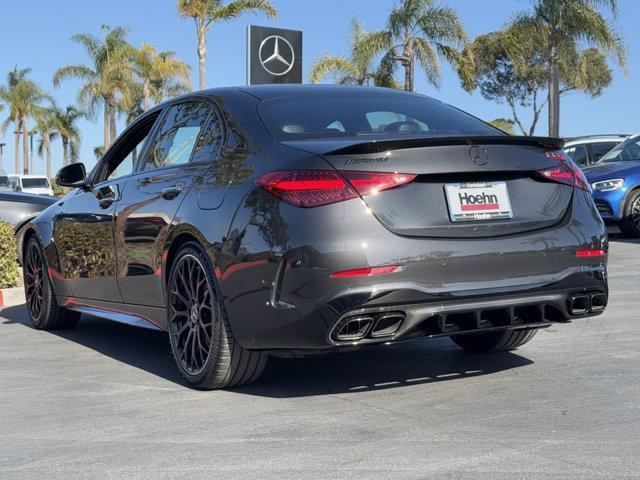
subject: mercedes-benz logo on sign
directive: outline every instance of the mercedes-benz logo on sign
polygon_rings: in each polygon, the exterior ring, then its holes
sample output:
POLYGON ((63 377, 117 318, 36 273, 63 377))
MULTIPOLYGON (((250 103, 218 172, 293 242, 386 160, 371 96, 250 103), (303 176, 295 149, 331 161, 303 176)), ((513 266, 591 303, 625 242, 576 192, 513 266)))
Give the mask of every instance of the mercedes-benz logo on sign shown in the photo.
POLYGON ((477 165, 483 165, 487 164, 489 158, 486 149, 477 145, 473 145, 469 150, 469 155, 473 162, 477 165))
POLYGON ((278 35, 271 35, 262 41, 259 48, 259 57, 260 63, 265 70, 272 75, 277 76, 285 75, 293 68, 295 61, 295 55, 294 50, 290 42, 283 37, 278 35))

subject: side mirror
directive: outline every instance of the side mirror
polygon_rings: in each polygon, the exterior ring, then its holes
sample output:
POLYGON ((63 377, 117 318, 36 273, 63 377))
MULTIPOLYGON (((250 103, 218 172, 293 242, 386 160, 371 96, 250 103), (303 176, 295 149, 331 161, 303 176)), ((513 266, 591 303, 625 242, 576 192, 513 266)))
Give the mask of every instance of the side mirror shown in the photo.
POLYGON ((86 171, 83 163, 72 163, 62 168, 57 172, 56 179, 56 185, 77 188, 82 188, 86 186, 86 171))

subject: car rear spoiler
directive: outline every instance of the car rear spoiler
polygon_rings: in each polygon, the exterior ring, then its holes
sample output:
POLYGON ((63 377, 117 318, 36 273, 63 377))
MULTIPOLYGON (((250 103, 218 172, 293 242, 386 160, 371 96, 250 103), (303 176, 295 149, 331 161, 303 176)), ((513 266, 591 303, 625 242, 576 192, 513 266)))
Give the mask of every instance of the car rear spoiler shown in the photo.
POLYGON ((528 146, 554 150, 561 149, 564 145, 564 139, 552 137, 496 135, 494 136, 453 136, 447 137, 391 139, 387 140, 358 142, 323 153, 327 155, 339 155, 360 154, 379 153, 384 151, 435 146, 464 145, 509 145, 528 146))

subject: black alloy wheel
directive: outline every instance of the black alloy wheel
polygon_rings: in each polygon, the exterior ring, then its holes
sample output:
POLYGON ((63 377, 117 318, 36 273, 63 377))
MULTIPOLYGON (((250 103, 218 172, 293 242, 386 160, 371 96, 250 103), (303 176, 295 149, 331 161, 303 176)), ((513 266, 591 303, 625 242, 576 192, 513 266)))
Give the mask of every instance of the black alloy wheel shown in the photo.
POLYGON ((172 338, 172 344, 175 349, 176 359, 187 374, 195 376, 202 372, 209 356, 214 335, 214 324, 217 328, 219 320, 214 312, 213 303, 214 296, 203 266, 197 257, 188 253, 180 258, 174 269, 169 290, 169 332, 172 338))
POLYGON ((48 279, 45 275, 45 265, 38 245, 34 240, 28 245, 24 261, 24 277, 25 293, 27 308, 31 319, 37 320, 41 318, 45 300, 45 283, 48 279))
POLYGON ((239 386, 254 382, 263 371, 267 358, 266 353, 245 349, 237 342, 229 324, 224 307, 217 292, 212 266, 208 256, 200 245, 195 243, 187 243, 181 247, 172 263, 167 286, 168 297, 167 306, 168 332, 172 352, 177 366, 183 376, 192 387, 202 389, 214 389, 239 386))

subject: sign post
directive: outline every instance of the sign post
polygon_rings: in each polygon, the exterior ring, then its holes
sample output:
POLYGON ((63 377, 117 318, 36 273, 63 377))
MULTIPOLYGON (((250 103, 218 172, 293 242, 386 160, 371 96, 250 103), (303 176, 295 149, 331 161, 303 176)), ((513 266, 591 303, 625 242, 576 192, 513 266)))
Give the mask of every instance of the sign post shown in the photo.
POLYGON ((247 30, 247 85, 265 84, 302 83, 302 32, 300 31, 257 26, 249 26, 247 30))

